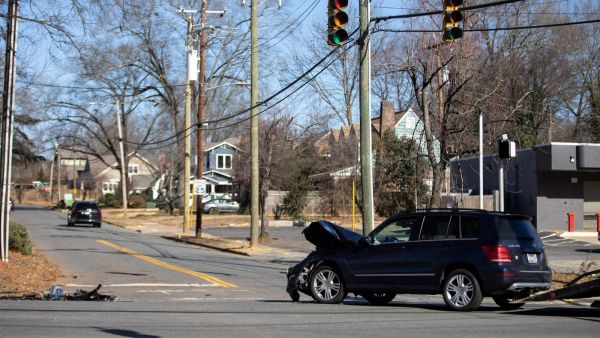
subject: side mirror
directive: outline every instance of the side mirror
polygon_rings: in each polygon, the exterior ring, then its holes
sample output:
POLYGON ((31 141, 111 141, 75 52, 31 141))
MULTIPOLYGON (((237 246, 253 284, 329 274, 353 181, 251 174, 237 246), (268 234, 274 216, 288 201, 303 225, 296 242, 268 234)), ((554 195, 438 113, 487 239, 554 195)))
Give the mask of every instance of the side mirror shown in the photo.
POLYGON ((361 248, 370 247, 371 245, 371 241, 370 237, 366 236, 368 237, 363 237, 358 241, 358 245, 360 249, 361 248))

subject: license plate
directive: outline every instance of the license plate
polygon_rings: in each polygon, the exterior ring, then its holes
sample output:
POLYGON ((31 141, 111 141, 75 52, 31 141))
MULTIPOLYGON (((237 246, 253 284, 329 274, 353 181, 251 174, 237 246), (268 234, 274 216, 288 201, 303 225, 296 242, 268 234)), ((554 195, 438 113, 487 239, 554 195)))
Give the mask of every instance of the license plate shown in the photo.
POLYGON ((87 210, 82 213, 85 215, 90 215, 91 213, 91 211, 89 210, 87 210))
POLYGON ((530 264, 536 264, 538 263, 538 259, 536 254, 527 254, 527 259, 530 264))

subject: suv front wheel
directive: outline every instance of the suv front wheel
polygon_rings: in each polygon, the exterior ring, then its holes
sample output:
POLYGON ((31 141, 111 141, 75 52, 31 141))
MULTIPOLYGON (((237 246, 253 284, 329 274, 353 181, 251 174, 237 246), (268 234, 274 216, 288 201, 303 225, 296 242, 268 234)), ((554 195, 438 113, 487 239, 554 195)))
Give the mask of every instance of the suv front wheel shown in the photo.
POLYGON ((458 269, 451 272, 444 281, 443 290, 443 297, 446 305, 454 310, 463 311, 472 311, 477 309, 480 305, 483 299, 482 293, 478 282, 472 273, 467 270, 462 269, 458 269))
POLYGON ((312 273, 310 277, 310 289, 313 299, 319 303, 334 304, 340 303, 345 299, 346 295, 342 281, 337 271, 333 268, 326 265, 323 265, 316 268, 312 273))

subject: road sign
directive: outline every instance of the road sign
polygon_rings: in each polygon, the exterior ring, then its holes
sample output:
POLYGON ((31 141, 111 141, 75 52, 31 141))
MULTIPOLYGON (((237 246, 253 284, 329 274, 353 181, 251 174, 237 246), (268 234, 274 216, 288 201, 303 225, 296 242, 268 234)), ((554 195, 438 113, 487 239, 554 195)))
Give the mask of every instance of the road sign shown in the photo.
POLYGON ((196 195, 201 195, 206 193, 206 180, 202 179, 198 180, 194 180, 193 194, 196 195))

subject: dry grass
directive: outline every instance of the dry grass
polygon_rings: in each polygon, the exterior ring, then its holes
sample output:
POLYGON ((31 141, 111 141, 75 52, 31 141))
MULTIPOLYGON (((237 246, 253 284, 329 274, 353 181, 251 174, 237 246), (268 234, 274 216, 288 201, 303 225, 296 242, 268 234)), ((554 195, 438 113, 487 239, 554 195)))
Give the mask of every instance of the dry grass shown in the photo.
POLYGON ((9 252, 9 261, 6 263, 0 263, 0 297, 10 297, 28 295, 48 290, 62 274, 60 268, 53 263, 48 261, 43 255, 34 249, 33 254, 26 256, 18 252, 9 252))

